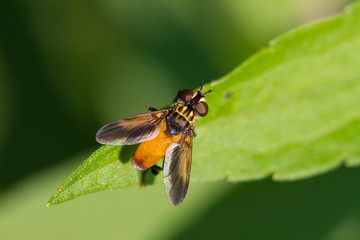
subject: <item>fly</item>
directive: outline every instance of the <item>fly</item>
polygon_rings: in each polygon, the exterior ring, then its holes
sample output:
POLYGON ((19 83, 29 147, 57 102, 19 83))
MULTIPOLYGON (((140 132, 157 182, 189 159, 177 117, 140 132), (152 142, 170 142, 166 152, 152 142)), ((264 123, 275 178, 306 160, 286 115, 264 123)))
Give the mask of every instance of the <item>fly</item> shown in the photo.
POLYGON ((204 85, 202 85, 200 91, 186 90, 179 91, 173 107, 165 110, 160 110, 147 106, 151 112, 143 114, 137 115, 112 122, 100 128, 96 135, 96 139, 100 144, 117 145, 129 145, 141 143, 135 152, 132 157, 132 165, 139 170, 145 170, 142 176, 142 184, 145 184, 145 173, 149 169, 156 173, 158 166, 154 165, 164 157, 163 170, 165 188, 170 205, 177 206, 182 202, 186 195, 189 185, 192 157, 192 145, 194 133, 194 124, 197 118, 206 116, 208 112, 208 106, 204 96, 212 91, 202 92, 204 85))

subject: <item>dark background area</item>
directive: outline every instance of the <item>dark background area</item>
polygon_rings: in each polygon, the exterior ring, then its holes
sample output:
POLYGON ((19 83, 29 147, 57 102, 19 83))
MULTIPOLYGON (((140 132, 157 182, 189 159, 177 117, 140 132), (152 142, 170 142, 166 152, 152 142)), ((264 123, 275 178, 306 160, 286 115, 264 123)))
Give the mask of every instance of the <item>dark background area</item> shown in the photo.
POLYGON ((237 186, 234 190, 225 195, 222 199, 211 206, 209 210, 197 217, 195 222, 179 235, 176 239, 218 239, 226 236, 230 238, 236 236, 242 239, 337 239, 358 239, 360 235, 359 223, 360 217, 360 195, 358 189, 354 184, 360 180, 360 169, 352 169, 342 168, 325 176, 291 183, 276 183, 269 179, 237 186), (350 229, 334 231, 341 224, 350 229), (350 217, 351 224, 346 225, 341 221, 350 217))

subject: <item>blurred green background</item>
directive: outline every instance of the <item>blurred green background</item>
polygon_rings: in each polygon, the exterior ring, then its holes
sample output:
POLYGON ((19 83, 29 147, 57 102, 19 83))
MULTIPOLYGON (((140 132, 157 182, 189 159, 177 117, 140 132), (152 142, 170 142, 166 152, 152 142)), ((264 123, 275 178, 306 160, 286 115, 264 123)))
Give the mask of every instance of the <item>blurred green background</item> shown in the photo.
POLYGON ((202 81, 209 82, 226 74, 276 36, 302 24, 341 12, 349 0, 255 0, 146 1, 134 0, 42 1, 38 0, 28 1, 2 1, 0 7, 0 219, 0 239, 217 239, 221 238, 262 239, 360 239, 360 192, 354 185, 360 178, 360 169, 340 169, 322 176, 298 182, 276 183, 268 179, 257 182, 234 184, 224 182, 206 183, 191 183, 187 198, 178 208, 169 207, 162 185, 157 185, 140 190, 135 187, 122 190, 94 194, 48 208, 43 206, 60 184, 99 146, 94 139, 96 131, 107 122, 146 111, 145 106, 163 107, 171 102, 179 89, 199 87, 202 81))

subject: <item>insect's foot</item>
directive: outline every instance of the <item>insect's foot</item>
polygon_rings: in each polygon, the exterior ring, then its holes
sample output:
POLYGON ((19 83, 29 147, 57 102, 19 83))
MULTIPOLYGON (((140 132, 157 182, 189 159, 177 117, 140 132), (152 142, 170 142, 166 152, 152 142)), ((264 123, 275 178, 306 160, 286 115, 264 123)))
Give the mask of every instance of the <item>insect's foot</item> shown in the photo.
POLYGON ((151 111, 159 111, 157 109, 152 107, 148 105, 146 105, 146 108, 151 111))
POLYGON ((149 169, 147 169, 143 171, 141 177, 141 182, 139 186, 139 188, 145 187, 146 185, 146 177, 148 170, 149 169))

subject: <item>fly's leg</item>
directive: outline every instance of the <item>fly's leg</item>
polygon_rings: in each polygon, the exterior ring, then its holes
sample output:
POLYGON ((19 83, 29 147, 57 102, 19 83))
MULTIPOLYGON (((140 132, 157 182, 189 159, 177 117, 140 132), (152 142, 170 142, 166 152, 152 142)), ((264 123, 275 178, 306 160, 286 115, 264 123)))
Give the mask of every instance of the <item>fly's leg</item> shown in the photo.
POLYGON ((157 109, 152 107, 148 105, 146 105, 146 108, 151 111, 159 111, 157 109))
POLYGON ((192 132, 194 137, 196 137, 196 133, 195 133, 194 129, 191 129, 192 132))
POLYGON ((152 173, 155 175, 158 175, 161 170, 162 172, 163 168, 164 167, 160 167, 156 165, 155 165, 150 168, 152 173))
POLYGON ((156 165, 152 166, 152 167, 147 169, 142 172, 141 181, 140 188, 146 186, 146 176, 149 170, 155 175, 158 175, 159 173, 159 171, 163 170, 163 168, 156 165))
POLYGON ((139 188, 141 188, 145 186, 146 186, 146 176, 149 169, 147 169, 143 171, 141 177, 141 182, 139 186, 139 188))

